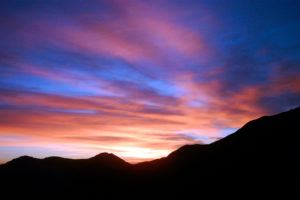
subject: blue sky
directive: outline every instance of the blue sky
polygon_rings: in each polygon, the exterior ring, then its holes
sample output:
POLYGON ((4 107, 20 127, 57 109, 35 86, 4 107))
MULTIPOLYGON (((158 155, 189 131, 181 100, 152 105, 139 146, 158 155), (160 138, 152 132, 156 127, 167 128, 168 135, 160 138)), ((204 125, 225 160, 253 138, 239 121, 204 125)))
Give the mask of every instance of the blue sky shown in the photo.
POLYGON ((190 1, 155 1, 122 0, 105 1, 97 0, 7 1, 2 2, 0 10, 0 148, 0 161, 5 162, 22 154, 28 154, 40 157, 56 154, 61 156, 82 157, 105 151, 112 152, 129 161, 135 162, 164 156, 182 145, 192 143, 209 143, 230 134, 247 122, 260 116, 274 114, 299 106, 300 98, 300 1, 190 1), (8 136, 17 140, 7 140, 8 136))

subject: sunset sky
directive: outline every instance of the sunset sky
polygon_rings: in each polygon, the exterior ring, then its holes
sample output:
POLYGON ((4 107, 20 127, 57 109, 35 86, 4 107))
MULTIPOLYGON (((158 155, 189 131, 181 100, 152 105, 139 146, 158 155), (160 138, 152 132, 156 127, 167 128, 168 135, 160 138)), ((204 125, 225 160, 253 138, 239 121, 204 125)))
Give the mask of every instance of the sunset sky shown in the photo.
MULTIPOLYGON (((165 156, 172 151, 185 144, 198 143, 210 143, 232 133, 248 121, 264 115, 274 114, 300 106, 300 1, 230 1, 150 0, 146 1, 124 0, 8 0, 0 2, 0 164, 22 155, 30 155, 36 157, 58 156, 74 158, 87 158, 102 152, 111 152, 131 163, 165 156)), ((283 133, 282 140, 288 140, 283 133)))

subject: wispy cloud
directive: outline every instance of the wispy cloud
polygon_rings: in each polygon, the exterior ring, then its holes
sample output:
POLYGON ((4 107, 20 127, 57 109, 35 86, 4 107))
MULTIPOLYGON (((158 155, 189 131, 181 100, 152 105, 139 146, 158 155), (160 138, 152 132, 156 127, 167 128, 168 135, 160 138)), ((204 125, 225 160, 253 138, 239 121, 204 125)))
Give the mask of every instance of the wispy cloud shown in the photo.
POLYGON ((2 160, 7 160, 23 152, 34 153, 37 148, 41 150, 40 157, 52 154, 80 157, 91 156, 102 151, 110 151, 133 162, 164 156, 181 145, 192 143, 208 143, 227 135, 229 130, 235 130, 248 121, 260 116, 282 111, 299 105, 300 95, 300 42, 299 38, 300 30, 299 15, 294 2, 276 3, 257 2, 252 4, 235 2, 153 1, 95 1, 91 0, 84 3, 76 1, 26 2, 4 2, 0 12, 0 35, 2 39, 0 43, 0 152, 6 152, 2 160))

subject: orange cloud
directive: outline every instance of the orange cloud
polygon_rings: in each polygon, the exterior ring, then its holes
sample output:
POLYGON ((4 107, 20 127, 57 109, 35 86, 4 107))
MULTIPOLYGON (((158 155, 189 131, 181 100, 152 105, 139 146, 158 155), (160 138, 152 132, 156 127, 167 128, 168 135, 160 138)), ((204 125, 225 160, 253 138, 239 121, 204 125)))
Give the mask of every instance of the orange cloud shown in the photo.
MULTIPOLYGON (((87 95, 57 93, 49 94, 38 92, 30 87, 18 88, 10 86, 17 83, 6 80, 9 89, 0 89, 0 149, 9 146, 47 147, 64 151, 64 155, 75 157, 87 157, 102 151, 109 151, 133 162, 164 156, 181 145, 189 143, 207 143, 224 136, 223 129, 235 130, 248 121, 268 113, 266 109, 260 105, 260 100, 265 97, 270 97, 287 92, 300 93, 300 74, 286 75, 271 74, 267 84, 248 83, 235 88, 228 87, 225 81, 219 77, 230 68, 230 64, 245 67, 255 65, 252 59, 244 61, 244 55, 235 55, 220 59, 212 56, 221 53, 214 49, 199 30, 179 21, 190 9, 161 9, 162 3, 156 2, 152 4, 133 1, 109 1, 112 10, 104 14, 100 12, 79 14, 75 16, 61 17, 59 23, 55 18, 47 17, 39 19, 32 17, 31 23, 18 23, 17 32, 22 36, 16 40, 27 48, 22 58, 18 49, 14 56, 3 59, 8 72, 11 66, 19 73, 56 83, 56 87, 66 86, 92 92, 87 95), (145 72, 150 78, 121 75, 117 78, 113 76, 106 79, 95 74, 89 62, 78 63, 69 61, 78 55, 87 55, 101 59, 111 59, 126 63, 139 72, 145 72), (49 42, 49 48, 78 54, 62 58, 64 62, 60 63, 60 58, 46 54, 42 56, 35 55, 43 51, 49 42), (27 49, 32 50, 35 60, 27 57, 27 49), (168 85, 159 84, 161 81, 156 74, 163 76, 168 85), (202 65, 206 61, 210 61, 209 65, 202 65), (161 94, 161 89, 167 94, 161 94), (76 67, 82 69, 76 71, 76 67), (171 92, 172 88, 177 89, 171 92)), ((232 69, 243 75, 250 69, 232 69)), ((211 18, 204 16, 211 24, 215 25, 211 18)), ((112 68, 109 62, 103 71, 112 68)), ((126 65, 120 65, 121 72, 126 65)), ((238 77, 236 84, 244 77, 238 77)), ((31 80, 27 79, 20 84, 31 80)), ((17 23, 18 19, 13 18, 17 23)))

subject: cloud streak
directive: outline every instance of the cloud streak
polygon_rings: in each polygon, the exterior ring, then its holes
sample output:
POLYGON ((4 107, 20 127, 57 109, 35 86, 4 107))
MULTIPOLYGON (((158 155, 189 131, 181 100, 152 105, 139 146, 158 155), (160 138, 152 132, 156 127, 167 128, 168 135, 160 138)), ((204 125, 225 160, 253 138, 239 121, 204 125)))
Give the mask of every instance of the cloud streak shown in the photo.
POLYGON ((0 74, 0 150, 5 156, 1 157, 0 161, 4 162, 23 153, 41 151, 37 156, 42 157, 52 154, 75 157, 88 157, 103 151, 113 152, 129 161, 134 162, 165 156, 171 151, 182 145, 192 143, 208 143, 226 136, 229 130, 233 131, 248 121, 260 116, 280 112, 300 105, 300 39, 300 17, 295 7, 287 1, 281 4, 258 2, 252 4, 231 2, 225 4, 221 2, 167 1, 94 1, 90 0, 83 7, 79 1, 23 2, 5 2, 1 11, 0 74))

